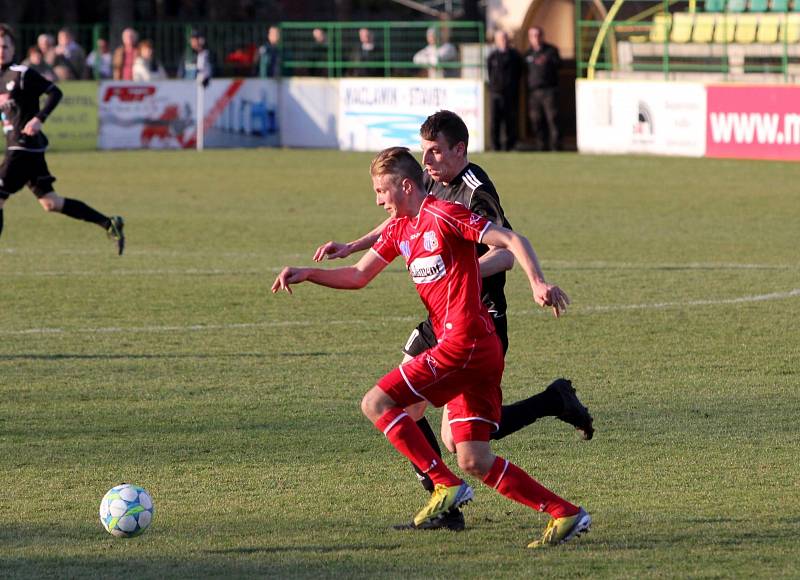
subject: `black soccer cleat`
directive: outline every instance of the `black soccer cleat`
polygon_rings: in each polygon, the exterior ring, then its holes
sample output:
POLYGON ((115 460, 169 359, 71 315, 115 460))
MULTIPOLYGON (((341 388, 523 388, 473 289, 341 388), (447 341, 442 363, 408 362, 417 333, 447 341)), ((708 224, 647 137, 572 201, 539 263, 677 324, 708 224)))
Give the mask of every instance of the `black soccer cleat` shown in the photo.
POLYGON ((444 529, 456 532, 465 530, 465 521, 463 513, 460 509, 455 508, 450 510, 441 516, 434 520, 425 522, 418 527, 413 521, 406 523, 393 525, 393 529, 398 530, 429 530, 444 529))
POLYGON ((125 246, 124 225, 124 219, 120 216, 112 216, 110 219, 110 223, 107 229, 107 233, 109 238, 115 241, 119 256, 123 254, 125 246))
POLYGON ((588 410, 580 401, 577 396, 575 388, 572 385, 571 381, 562 378, 555 381, 547 387, 547 390, 552 390, 558 393, 561 397, 563 404, 563 409, 561 413, 557 418, 575 427, 584 440, 591 440, 594 434, 593 419, 588 410))

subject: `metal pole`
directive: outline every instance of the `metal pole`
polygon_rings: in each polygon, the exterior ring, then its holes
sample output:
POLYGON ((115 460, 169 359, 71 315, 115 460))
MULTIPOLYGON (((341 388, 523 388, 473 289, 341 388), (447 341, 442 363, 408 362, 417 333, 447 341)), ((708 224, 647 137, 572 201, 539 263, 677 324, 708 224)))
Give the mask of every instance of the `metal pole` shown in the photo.
POLYGON ((204 90, 205 90, 201 82, 196 82, 197 90, 196 116, 197 132, 196 147, 197 151, 202 151, 204 147, 204 90))

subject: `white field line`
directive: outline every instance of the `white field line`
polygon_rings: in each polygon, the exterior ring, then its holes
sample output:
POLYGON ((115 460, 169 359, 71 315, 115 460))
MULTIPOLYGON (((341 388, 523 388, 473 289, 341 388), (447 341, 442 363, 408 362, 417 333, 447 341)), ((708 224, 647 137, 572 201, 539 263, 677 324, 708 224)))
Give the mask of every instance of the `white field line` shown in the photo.
MULTIPOLYGON (((269 328, 308 327, 322 325, 362 325, 388 321, 407 322, 418 321, 419 317, 407 316, 405 317, 381 317, 377 319, 356 319, 340 320, 332 319, 297 321, 269 321, 249 323, 174 325, 161 325, 134 327, 109 327, 72 329, 52 328, 36 328, 17 330, 0 330, 0 336, 42 335, 95 334, 135 333, 168 333, 269 328)), ((738 304, 789 299, 800 296, 800 287, 789 291, 724 299, 696 300, 642 304, 585 306, 572 308, 570 311, 574 313, 600 313, 633 310, 653 310, 699 306, 733 305, 738 304)), ((518 312, 517 314, 529 314, 543 312, 543 310, 518 312)))

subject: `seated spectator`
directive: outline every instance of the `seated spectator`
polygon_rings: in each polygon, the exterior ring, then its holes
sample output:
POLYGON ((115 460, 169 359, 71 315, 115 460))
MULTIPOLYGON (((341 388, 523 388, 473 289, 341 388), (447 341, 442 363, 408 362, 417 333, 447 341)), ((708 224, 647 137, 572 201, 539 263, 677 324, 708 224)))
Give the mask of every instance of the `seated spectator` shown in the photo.
POLYGON ((310 47, 306 58, 311 64, 308 71, 308 76, 328 76, 328 43, 325 31, 320 28, 316 28, 312 30, 313 43, 310 47))
POLYGON ((55 40, 53 36, 49 34, 43 33, 37 37, 37 46, 43 58, 43 62, 52 68, 56 65, 57 56, 55 50, 55 40))
POLYGON ((85 78, 108 79, 112 78, 112 57, 109 49, 107 40, 103 38, 97 38, 96 47, 86 58, 85 78))
POLYGON ((452 44, 446 41, 440 43, 440 37, 438 29, 432 27, 427 29, 426 34, 427 45, 413 56, 413 61, 415 64, 428 67, 428 78, 459 77, 459 72, 457 68, 444 68, 440 66, 443 63, 449 63, 458 62, 458 51, 452 44))
POLYGON ((123 30, 121 37, 122 44, 114 50, 112 58, 112 67, 114 80, 133 80, 133 65, 138 55, 138 34, 133 28, 127 28, 123 30))
POLYGON ((56 65, 55 70, 61 80, 73 80, 83 78, 85 64, 86 54, 82 47, 76 42, 71 31, 66 28, 62 28, 58 33, 58 42, 55 47, 56 61, 56 65))
POLYGON ((265 78, 276 78, 281 76, 280 28, 276 26, 270 26, 268 30, 266 42, 258 48, 257 61, 257 67, 258 76, 265 78))
POLYGON ((36 71, 49 81, 54 82, 58 80, 51 66, 46 63, 41 52, 37 46, 31 46, 28 50, 26 58, 20 63, 36 71))
POLYGON ((132 74, 134 81, 142 81, 147 82, 166 79, 167 75, 163 66, 159 63, 155 57, 152 41, 145 39, 140 42, 138 47, 139 54, 134 62, 132 74))
MULTIPOLYGON (((382 50, 375 44, 373 32, 366 28, 360 28, 358 32, 359 38, 359 43, 352 52, 350 61, 356 63, 374 63, 383 61, 382 50)), ((382 76, 380 68, 372 67, 359 67, 357 68, 349 69, 352 76, 382 76)))

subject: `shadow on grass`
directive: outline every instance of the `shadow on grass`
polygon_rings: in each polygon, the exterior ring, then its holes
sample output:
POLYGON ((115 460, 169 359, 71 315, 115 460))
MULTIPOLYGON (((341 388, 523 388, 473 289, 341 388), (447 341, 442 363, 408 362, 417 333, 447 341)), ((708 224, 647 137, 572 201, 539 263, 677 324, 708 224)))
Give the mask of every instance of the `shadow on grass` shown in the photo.
POLYGON ((231 548, 215 550, 205 550, 204 553, 218 555, 245 554, 275 554, 297 552, 327 553, 346 552, 365 550, 394 551, 403 547, 399 544, 379 545, 352 544, 350 545, 342 545, 322 546, 318 545, 302 546, 284 546, 231 548))
MULTIPOLYGON (((0 355, 0 361, 17 361, 32 360, 53 361, 76 360, 120 360, 195 359, 201 360, 253 358, 264 358, 276 356, 275 354, 261 353, 184 354, 68 354, 64 353, 54 354, 44 354, 25 353, 10 355, 0 355)), ((354 355, 358 353, 338 353, 314 351, 316 352, 281 352, 276 355, 283 357, 324 357, 336 355, 341 356, 354 355)))

